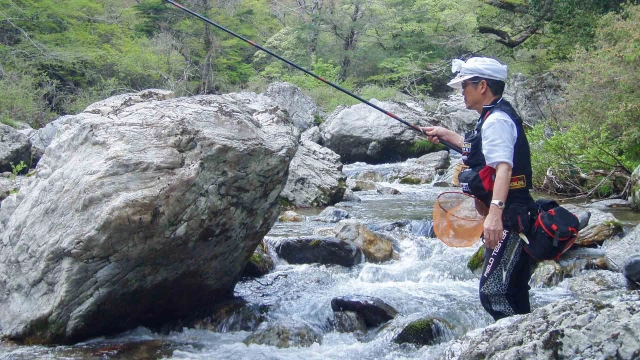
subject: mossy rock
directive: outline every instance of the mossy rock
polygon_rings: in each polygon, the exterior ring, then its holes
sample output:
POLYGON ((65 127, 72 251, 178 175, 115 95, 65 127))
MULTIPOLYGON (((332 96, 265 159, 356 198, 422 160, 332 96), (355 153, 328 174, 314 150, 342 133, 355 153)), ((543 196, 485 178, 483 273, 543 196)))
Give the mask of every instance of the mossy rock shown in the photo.
POLYGON ((402 178, 398 181, 402 184, 416 185, 421 184, 421 180, 419 179, 408 177, 404 177, 406 178, 402 178))
POLYGON ((485 247, 483 244, 472 256, 469 260, 467 264, 467 267, 473 272, 479 269, 483 266, 484 261, 484 257, 485 247))
POLYGON ((400 344, 408 343, 421 346, 428 345, 433 345, 442 342, 446 337, 447 332, 452 331, 452 326, 444 320, 432 317, 429 317, 411 322, 395 337, 394 342, 400 344))
POLYGON ((615 233, 619 233, 623 231, 623 223, 618 220, 611 220, 609 221, 605 221, 603 224, 615 230, 615 233))
POLYGON ((280 206, 284 209, 291 209, 295 208, 295 204, 286 198, 280 196, 279 199, 280 206))
POLYGON ((245 267, 243 274, 244 277, 259 277, 268 274, 275 266, 271 258, 266 251, 266 247, 264 243, 260 243, 254 252, 251 256, 248 262, 245 267))

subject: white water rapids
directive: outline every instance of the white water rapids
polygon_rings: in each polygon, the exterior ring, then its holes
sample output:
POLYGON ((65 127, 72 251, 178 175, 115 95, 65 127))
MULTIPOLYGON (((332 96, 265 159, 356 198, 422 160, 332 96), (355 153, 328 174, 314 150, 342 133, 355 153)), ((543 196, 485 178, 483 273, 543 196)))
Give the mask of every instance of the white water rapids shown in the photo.
MULTIPOLYGON (((367 225, 385 229, 384 225, 397 221, 405 221, 409 226, 380 231, 394 238, 399 259, 379 264, 365 263, 349 268, 333 265, 290 265, 280 260, 273 272, 257 280, 249 280, 238 283, 234 294, 252 304, 269 306, 267 317, 269 322, 291 321, 308 325, 322 335, 322 343, 306 347, 279 348, 262 345, 244 345, 243 340, 251 333, 242 331, 224 333, 185 328, 181 331, 160 334, 141 328, 110 338, 95 339, 78 345, 61 347, 22 346, 0 343, 0 358, 5 359, 259 359, 337 359, 341 360, 362 359, 440 359, 447 342, 432 346, 419 347, 395 344, 392 340, 405 325, 414 320, 428 316, 444 319, 453 326, 453 331, 448 335, 451 340, 471 330, 491 324, 493 320, 481 307, 478 297, 478 276, 467 269, 467 262, 480 244, 467 248, 449 248, 436 239, 423 236, 425 221, 430 219, 433 204, 438 194, 451 189, 434 187, 430 184, 410 185, 382 183, 400 190, 400 195, 381 195, 374 191, 356 192, 363 201, 339 204, 353 218, 367 225), (358 338, 350 333, 340 333, 333 330, 331 324, 332 318, 331 299, 346 295, 365 295, 379 298, 399 311, 399 315, 381 329, 364 338, 358 338), (146 352, 140 350, 144 345, 148 348, 146 352)), ((268 235, 274 237, 308 235, 313 234, 314 229, 332 227, 333 225, 312 220, 319 210, 300 211, 308 220, 302 223, 277 223, 268 235)), ((533 288, 531 294, 532 309, 559 299, 572 296, 571 292, 561 286, 553 288, 533 288)), ((364 170, 372 170, 384 173, 385 165, 374 165, 355 164, 344 168, 347 175, 364 170)))

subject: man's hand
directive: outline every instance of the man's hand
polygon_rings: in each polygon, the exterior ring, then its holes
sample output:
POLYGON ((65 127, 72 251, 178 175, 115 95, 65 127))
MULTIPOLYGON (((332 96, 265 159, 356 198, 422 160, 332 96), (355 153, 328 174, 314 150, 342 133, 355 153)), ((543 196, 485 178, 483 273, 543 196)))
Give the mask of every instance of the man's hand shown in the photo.
POLYGON ((437 126, 432 127, 419 127, 427 137, 428 140, 433 143, 436 144, 440 143, 440 139, 451 142, 455 142, 455 143, 459 142, 459 135, 445 128, 437 126))
POLYGON ((498 243, 502 238, 503 230, 503 226, 501 216, 502 211, 492 211, 495 209, 491 209, 485 220, 484 225, 484 240, 486 248, 492 249, 496 247, 498 243))

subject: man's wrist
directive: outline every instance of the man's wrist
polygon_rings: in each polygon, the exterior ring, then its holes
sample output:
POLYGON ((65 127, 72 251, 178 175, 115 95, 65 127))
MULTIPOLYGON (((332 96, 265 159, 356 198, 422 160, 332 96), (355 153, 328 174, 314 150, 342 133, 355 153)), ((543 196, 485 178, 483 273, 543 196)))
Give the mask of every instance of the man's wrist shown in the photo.
POLYGON ((505 204, 504 201, 497 199, 495 199, 491 201, 490 206, 493 207, 497 208, 501 210, 502 210, 505 208, 505 204))

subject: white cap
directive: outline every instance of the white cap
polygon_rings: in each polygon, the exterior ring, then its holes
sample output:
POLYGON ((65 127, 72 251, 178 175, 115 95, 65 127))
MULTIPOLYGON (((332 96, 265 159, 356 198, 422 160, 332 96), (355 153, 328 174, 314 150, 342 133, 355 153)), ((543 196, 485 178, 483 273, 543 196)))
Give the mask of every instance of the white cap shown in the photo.
POLYGON ((507 65, 503 65, 493 58, 479 57, 473 57, 464 62, 458 59, 454 59, 452 62, 452 72, 460 72, 457 76, 446 85, 458 89, 462 88, 462 82, 467 79, 474 77, 481 77, 487 79, 499 80, 504 82, 507 78, 507 65))

